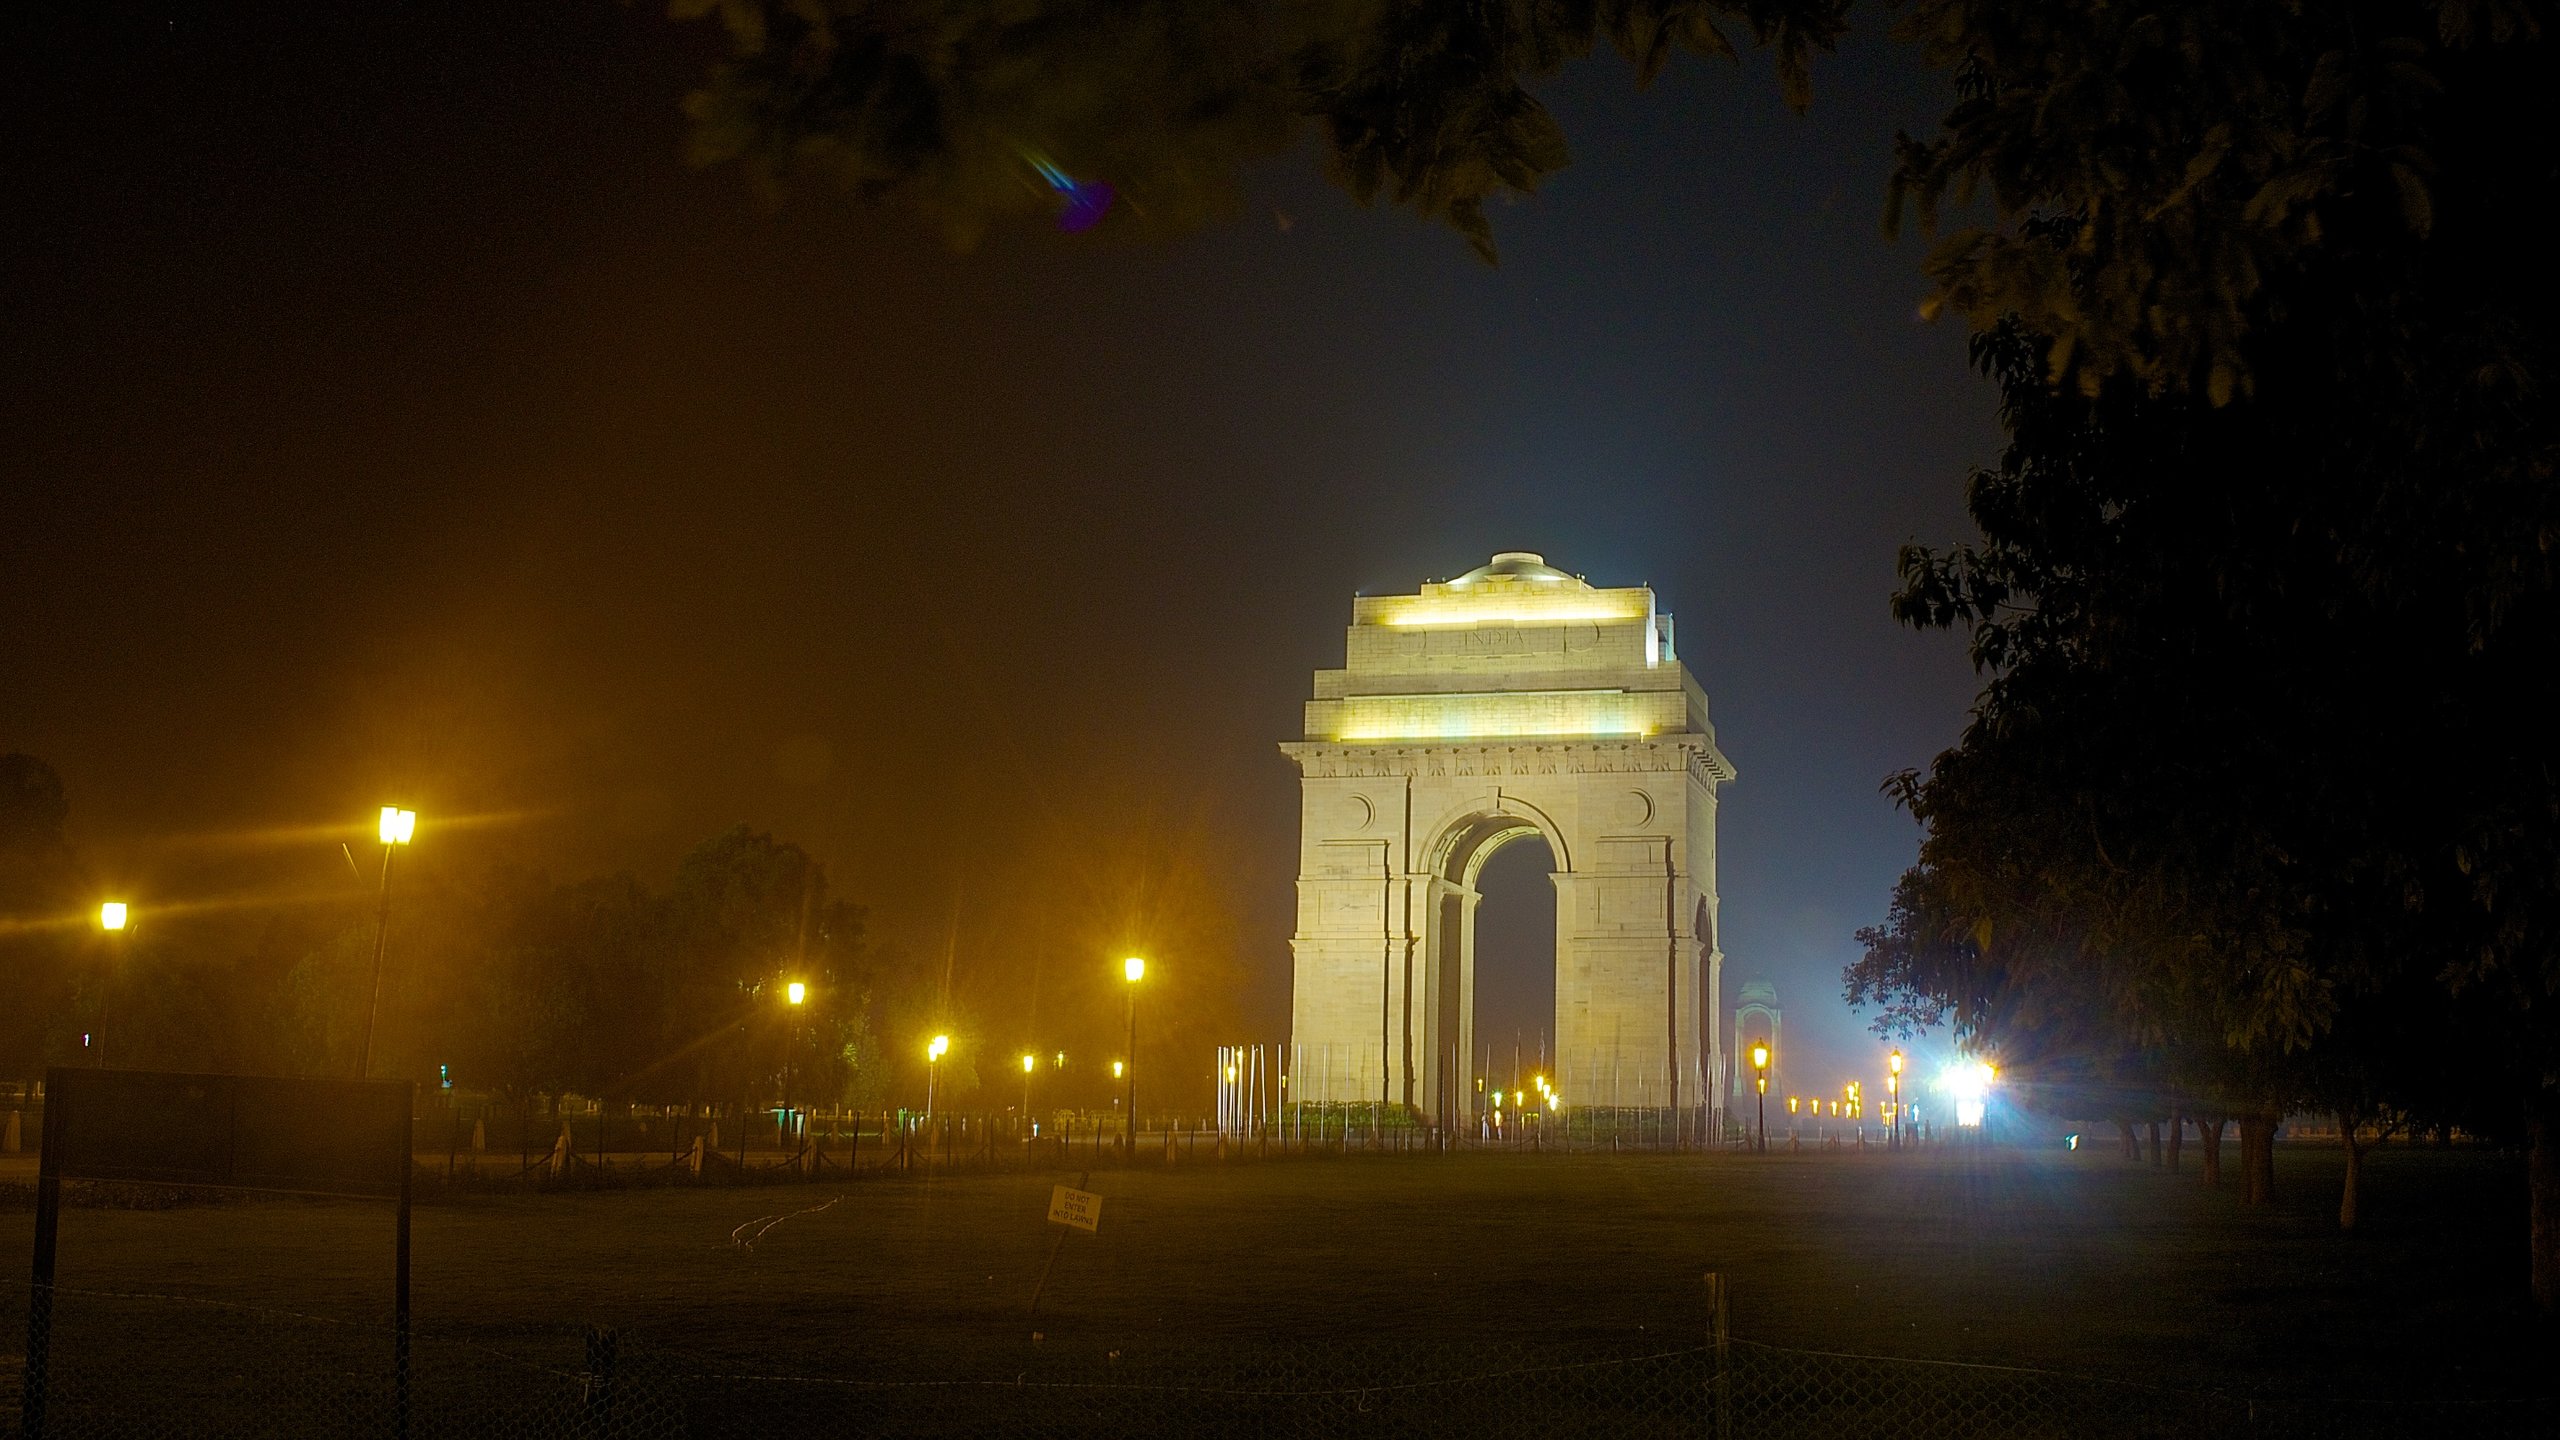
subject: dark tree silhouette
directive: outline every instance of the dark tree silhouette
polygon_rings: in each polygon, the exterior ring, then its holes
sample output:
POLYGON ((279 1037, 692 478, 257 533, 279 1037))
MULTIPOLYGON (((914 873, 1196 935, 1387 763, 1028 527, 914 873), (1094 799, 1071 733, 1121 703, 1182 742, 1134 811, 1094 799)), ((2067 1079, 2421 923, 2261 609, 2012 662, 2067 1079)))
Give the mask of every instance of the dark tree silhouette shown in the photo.
POLYGON ((1738 35, 1775 55, 1787 100, 1806 103, 1812 59, 1842 34, 1846 0, 1587 0, 1564 4, 1304 0, 1262 5, 1061 0, 993 6, 967 1, 677 0, 676 15, 719 17, 733 54, 688 102, 698 159, 748 162, 767 179, 805 170, 831 175, 864 196, 915 208, 964 242, 995 221, 1053 212, 1060 203, 1039 164, 1112 185, 1139 223, 1176 229, 1232 209, 1244 168, 1288 151, 1311 122, 1322 132, 1330 174, 1364 204, 1381 197, 1454 228, 1488 261, 1496 254, 1486 201, 1531 191, 1569 160, 1563 132, 1528 86, 1606 43, 1629 58, 1644 83, 1677 52, 1732 59, 1738 35))

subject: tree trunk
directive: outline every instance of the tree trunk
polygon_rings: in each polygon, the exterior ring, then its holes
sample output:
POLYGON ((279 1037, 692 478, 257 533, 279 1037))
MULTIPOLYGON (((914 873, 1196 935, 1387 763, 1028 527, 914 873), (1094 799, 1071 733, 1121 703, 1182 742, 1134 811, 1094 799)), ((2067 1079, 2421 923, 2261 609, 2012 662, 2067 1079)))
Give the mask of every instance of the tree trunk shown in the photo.
POLYGON ((2155 1119, 2147 1122, 2147 1152, 2150 1165, 2155 1168, 2161 1167, 2163 1163, 2161 1127, 2159 1121, 2155 1119))
POLYGON ((2338 1118, 2345 1159, 2345 1168, 2339 1218, 2340 1229, 2347 1231, 2355 1230, 2358 1221, 2361 1165, 2363 1147, 2358 1132, 2358 1117, 2342 1112, 2338 1118))
POLYGON ((2546 1315, 2560 1313, 2560 1094, 2546 1088, 2537 1093, 2528 1113, 2531 1274, 2531 1288, 2536 1307, 2546 1315))
POLYGON ((2272 1139, 2281 1117, 2260 1114, 2245 1116, 2239 1121, 2243 1144, 2244 1183, 2244 1205, 2265 1206, 2273 1200, 2274 1180, 2272 1157, 2272 1139))
POLYGON ((2134 1125, 2129 1120, 2118 1120, 2116 1124, 2119 1134, 2121 1155, 2128 1161, 2138 1163, 2140 1158, 2139 1142, 2134 1125))
POLYGON ((2222 1116, 2198 1117, 2197 1124, 2201 1150, 2201 1170, 2204 1183, 2210 1187, 2218 1187, 2221 1180, 2221 1165, 2222 1143, 2226 1121, 2222 1116))
POLYGON ((2186 1116, 2181 1112, 2172 1116, 2169 1122, 2166 1152, 2166 1168, 2172 1172, 2178 1171, 2180 1167, 2186 1116))

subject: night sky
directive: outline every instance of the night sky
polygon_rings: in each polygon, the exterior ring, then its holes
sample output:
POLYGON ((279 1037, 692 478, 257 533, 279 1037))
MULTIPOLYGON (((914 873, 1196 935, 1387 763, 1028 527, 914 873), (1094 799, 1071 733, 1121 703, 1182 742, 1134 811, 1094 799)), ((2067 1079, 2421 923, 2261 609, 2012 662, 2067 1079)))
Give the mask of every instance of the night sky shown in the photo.
MULTIPOLYGON (((1516 547, 1603 584, 1653 584, 1742 779, 1726 791, 1721 834, 1727 982, 1772 977, 1808 1071, 1860 1041, 1837 978, 1917 842, 1877 785, 1953 741, 1976 683, 1957 640, 1900 631, 1886 613, 1898 543, 1962 539, 1962 477, 1997 446, 1993 392, 1966 370, 1961 327, 1915 320, 1920 240, 1879 237, 1890 135, 1934 120, 1942 93, 1866 14, 1859 43, 1818 70, 1812 115, 1786 113, 1764 68, 1679 63, 1645 95, 1614 56, 1585 63, 1548 91, 1579 158, 1536 202, 1495 211, 1501 268, 1404 212, 1360 210, 1301 159, 1257 177, 1244 214, 1183 240, 1021 230, 959 255, 904 215, 866 210, 814 183, 772 203, 737 172, 689 168, 677 104, 715 54, 716 33, 601 0, 466 5, 92 5, 6 19, 12 220, 0 230, 0 339, 9 375, 0 479, 0 744, 58 765, 91 863, 143 897, 291 904, 352 886, 334 841, 395 795, 421 810, 421 867, 508 853, 567 877, 618 867, 662 877, 690 844, 740 819, 810 845, 885 942, 937 947, 958 913, 957 969, 999 978, 1037 943, 1077 945, 1078 888, 1143 815, 1230 887, 1250 1039, 1284 1037, 1296 813, 1290 739, 1314 668, 1339 664, 1353 593, 1407 591, 1516 547)), ((1521 847, 1492 900, 1543 957, 1540 866, 1521 847)), ((1522 947, 1487 937, 1496 1008, 1529 992, 1522 947)))

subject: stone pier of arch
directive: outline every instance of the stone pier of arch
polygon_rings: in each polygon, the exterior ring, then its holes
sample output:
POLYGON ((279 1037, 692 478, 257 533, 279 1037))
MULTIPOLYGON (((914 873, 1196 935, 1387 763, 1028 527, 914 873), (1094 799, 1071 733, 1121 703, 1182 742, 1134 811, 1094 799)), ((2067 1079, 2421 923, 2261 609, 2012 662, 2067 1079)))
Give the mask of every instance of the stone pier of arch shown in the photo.
POLYGON ((1735 773, 1716 745, 1704 693, 1676 656, 1673 625, 1648 587, 1600 588, 1517 551, 1450 581, 1355 602, 1343 669, 1317 672, 1303 739, 1281 746, 1301 771, 1302 811, 1293 997, 1294 1101, 1402 1106, 1433 1124, 1463 1124, 1479 1112, 1482 1059, 1473 1034, 1476 877, 1501 846, 1534 834, 1553 856, 1557 894, 1555 1051, 1550 1076, 1568 1106, 1719 1107, 1730 1069, 1718 1051, 1722 956, 1716 944, 1715 817, 1719 790, 1735 773))

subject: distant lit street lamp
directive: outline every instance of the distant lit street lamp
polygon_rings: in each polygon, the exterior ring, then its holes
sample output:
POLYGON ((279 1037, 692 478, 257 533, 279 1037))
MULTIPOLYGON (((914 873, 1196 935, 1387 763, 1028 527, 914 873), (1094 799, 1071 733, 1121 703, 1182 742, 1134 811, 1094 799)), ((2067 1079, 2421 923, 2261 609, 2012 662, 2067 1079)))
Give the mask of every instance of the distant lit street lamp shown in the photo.
POLYGON ((1127 1112, 1124 1118, 1124 1135, 1129 1157, 1134 1160, 1135 1150, 1134 1062, 1137 1042, 1136 1003, 1139 983, 1144 977, 1146 966, 1145 959, 1132 956, 1123 961, 1123 972, 1128 988, 1128 1056, 1124 1100, 1127 1112))
POLYGON ((927 1050, 928 1068, 928 1095, 925 1115, 929 1120, 933 1113, 939 1061, 949 1051, 950 1041, 947 1035, 938 1034, 932 1038, 927 1050))
POLYGON ((1755 1044, 1751 1051, 1751 1059, 1756 1075, 1756 1088, 1758 1099, 1758 1127, 1757 1150, 1766 1154, 1766 1096, 1768 1085, 1768 1072, 1771 1055, 1767 1044, 1755 1044))
POLYGON ((786 1012, 786 1023, 781 1127, 786 1140, 792 1139, 794 1063, 799 1028, 795 1011, 807 1001, 807 986, 802 981, 790 981, 784 988, 785 1003, 793 1009, 786 1012))
POLYGON ((378 1012, 390 907, 393 860, 398 848, 412 842, 416 821, 415 811, 387 805, 380 810, 378 832, 383 851, 371 998, 360 1053, 359 1077, 369 1078, 371 1049, 378 1012))
POLYGON ((109 953, 101 983, 97 1022, 92 1042, 97 1068, 105 1068, 104 1036, 108 1005, 123 936, 130 925, 129 905, 121 901, 106 901, 99 906, 98 923, 109 938, 109 953))
POLYGON ((1899 1081, 1903 1066, 1903 1054, 1896 1048, 1888 1056, 1888 1081, 1890 1110, 1889 1149, 1899 1150, 1901 1122, 1901 1104, 1899 1100, 1899 1081))

